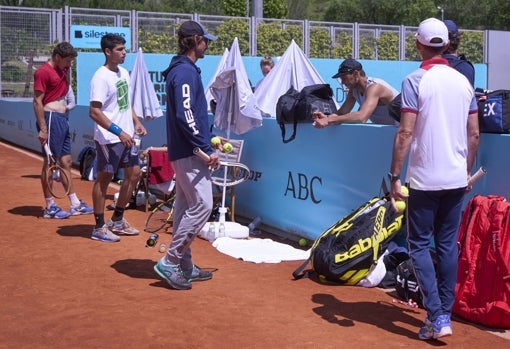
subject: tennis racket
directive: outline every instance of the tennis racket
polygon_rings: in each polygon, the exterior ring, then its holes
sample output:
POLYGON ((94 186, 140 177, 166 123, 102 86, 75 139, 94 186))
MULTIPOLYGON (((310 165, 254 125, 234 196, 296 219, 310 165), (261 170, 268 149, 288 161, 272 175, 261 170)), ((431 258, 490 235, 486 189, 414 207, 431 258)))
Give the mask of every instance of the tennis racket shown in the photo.
POLYGON ((171 186, 170 196, 166 200, 162 202, 152 209, 146 221, 144 230, 150 233, 154 233, 160 230, 166 226, 172 224, 173 220, 174 203, 176 195, 175 186, 175 175, 174 177, 171 186))
MULTIPOLYGON (((245 165, 241 163, 236 162, 224 161, 219 161, 219 165, 211 169, 211 179, 214 184, 219 186, 226 187, 234 186, 241 183, 245 181, 249 178, 250 172, 249 168, 245 165)), ((198 156, 207 162, 210 159, 208 155, 199 148, 197 146, 194 150, 194 154, 198 156)))
POLYGON ((69 193, 70 186, 70 182, 67 174, 65 170, 60 166, 58 162, 53 155, 48 144, 45 142, 44 147, 48 162, 48 167, 46 171, 46 184, 48 189, 52 196, 56 198, 62 198, 66 197, 69 193))
POLYGON ((175 197, 175 193, 172 193, 171 197, 165 201, 162 202, 158 205, 152 210, 147 218, 144 230, 149 233, 153 233, 157 232, 162 229, 167 225, 172 224, 173 218, 174 205, 175 197))

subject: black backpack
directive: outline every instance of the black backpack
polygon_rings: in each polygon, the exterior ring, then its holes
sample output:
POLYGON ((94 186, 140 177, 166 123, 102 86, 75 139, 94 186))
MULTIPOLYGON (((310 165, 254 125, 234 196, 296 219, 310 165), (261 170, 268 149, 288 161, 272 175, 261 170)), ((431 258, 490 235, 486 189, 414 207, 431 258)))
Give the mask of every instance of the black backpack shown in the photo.
MULTIPOLYGON (((412 301, 418 305, 419 307, 423 307, 423 298, 419 284, 410 258, 398 264, 396 269, 395 276, 395 290, 398 296, 403 300, 407 302, 412 301)), ((430 252, 436 271, 437 271, 437 259, 435 250, 431 249, 430 252)))
POLYGON ((82 180, 92 181, 96 179, 97 172, 96 169, 96 151, 93 147, 87 146, 81 151, 78 157, 79 159, 79 169, 82 180))
POLYGON ((333 100, 333 92, 329 84, 316 84, 305 87, 299 92, 292 87, 283 95, 278 99, 276 107, 276 118, 282 132, 282 140, 284 144, 294 140, 298 122, 312 122, 313 118, 312 115, 314 111, 320 111, 327 115, 337 112, 336 104, 333 100), (293 124, 293 134, 287 139, 285 139, 285 123, 293 124))

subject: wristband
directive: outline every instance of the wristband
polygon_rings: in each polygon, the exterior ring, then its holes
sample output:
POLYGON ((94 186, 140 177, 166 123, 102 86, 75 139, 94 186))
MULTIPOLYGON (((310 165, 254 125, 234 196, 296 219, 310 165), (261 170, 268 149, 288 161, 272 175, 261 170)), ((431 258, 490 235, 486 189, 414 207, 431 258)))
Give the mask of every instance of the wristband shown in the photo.
POLYGON ((111 123, 108 129, 107 130, 112 133, 118 136, 119 136, 122 131, 122 129, 117 125, 115 123, 111 123))

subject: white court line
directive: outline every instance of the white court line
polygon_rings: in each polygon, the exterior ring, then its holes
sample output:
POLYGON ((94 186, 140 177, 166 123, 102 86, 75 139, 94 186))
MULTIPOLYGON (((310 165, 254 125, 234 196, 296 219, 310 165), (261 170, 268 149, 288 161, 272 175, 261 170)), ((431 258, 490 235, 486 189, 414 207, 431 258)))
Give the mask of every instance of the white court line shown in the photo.
MULTIPOLYGON (((0 140, 0 145, 23 154, 28 156, 34 159, 40 160, 41 162, 45 160, 44 159, 42 153, 34 153, 34 151, 23 149, 4 142, 0 140)), ((120 185, 112 182, 108 185, 111 187, 118 190, 120 187, 120 185)), ((72 167, 71 171, 73 175, 80 176, 81 178, 81 175, 79 171, 73 168, 72 167)))

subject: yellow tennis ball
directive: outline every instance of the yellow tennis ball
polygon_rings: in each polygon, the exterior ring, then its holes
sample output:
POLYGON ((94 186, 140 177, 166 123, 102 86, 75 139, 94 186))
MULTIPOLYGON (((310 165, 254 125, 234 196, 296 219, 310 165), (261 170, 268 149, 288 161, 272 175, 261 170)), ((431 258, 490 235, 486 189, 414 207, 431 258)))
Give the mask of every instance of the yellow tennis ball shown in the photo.
POLYGON ((304 238, 300 238, 298 242, 299 246, 303 247, 307 245, 308 243, 306 239, 304 238))
POLYGON ((401 186, 401 193, 405 195, 409 195, 409 192, 407 187, 405 186, 401 186))
POLYGON ((215 147, 221 143, 221 139, 218 137, 216 136, 211 138, 211 144, 214 148, 215 147))
POLYGON ((223 144, 223 152, 228 153, 232 152, 233 148, 232 144, 227 142, 223 144))
POLYGON ((397 209, 397 213, 398 212, 400 213, 404 211, 406 207, 406 203, 405 202, 401 200, 397 200, 395 203, 397 209))

